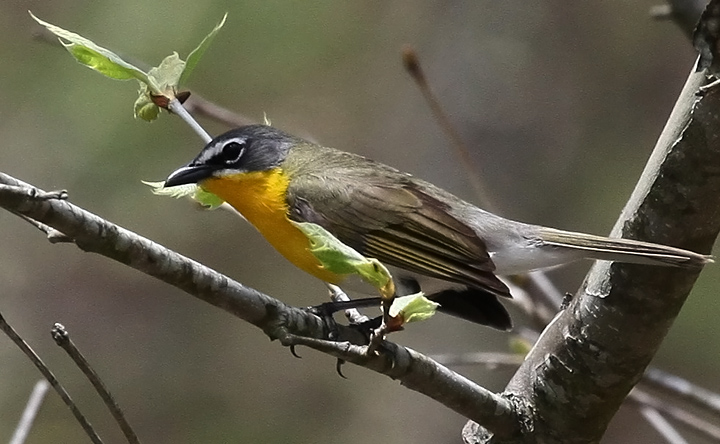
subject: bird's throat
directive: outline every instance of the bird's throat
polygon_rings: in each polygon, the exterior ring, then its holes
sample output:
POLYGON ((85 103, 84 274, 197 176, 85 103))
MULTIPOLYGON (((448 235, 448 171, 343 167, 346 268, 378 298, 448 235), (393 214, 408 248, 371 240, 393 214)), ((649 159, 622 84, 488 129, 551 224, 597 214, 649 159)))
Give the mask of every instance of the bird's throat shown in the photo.
POLYGON ((276 168, 268 171, 251 172, 206 179, 200 183, 201 187, 224 200, 239 212, 268 240, 273 247, 292 263, 304 271, 324 281, 338 285, 344 278, 324 269, 309 249, 309 242, 305 235, 291 223, 288 217, 288 207, 286 197, 289 180, 280 168, 276 168))

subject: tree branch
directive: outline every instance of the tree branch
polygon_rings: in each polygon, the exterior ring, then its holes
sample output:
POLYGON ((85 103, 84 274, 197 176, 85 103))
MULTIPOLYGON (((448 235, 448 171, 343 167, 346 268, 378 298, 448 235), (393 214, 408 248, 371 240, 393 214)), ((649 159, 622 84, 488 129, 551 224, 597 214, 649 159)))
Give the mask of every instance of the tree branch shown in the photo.
POLYGON ((108 257, 159 279, 224 310, 261 328, 274 339, 276 324, 281 314, 287 328, 299 334, 320 338, 324 337, 322 321, 318 317, 286 305, 280 301, 230 279, 201 264, 172 251, 152 241, 111 223, 64 200, 36 199, 33 187, 0 172, 0 197, 0 206, 45 224, 65 234, 81 249, 108 257))
POLYGON ((87 378, 105 404, 114 419, 120 428, 129 444, 140 444, 140 440, 128 421, 123 411, 104 383, 99 376, 79 350, 71 339, 67 330, 62 324, 55 323, 52 329, 51 333, 54 340, 68 355, 87 378))
POLYGON ((234 112, 206 99, 198 94, 193 92, 189 99, 183 105, 188 112, 196 115, 200 115, 226 125, 231 128, 248 125, 256 123, 254 120, 234 112))
MULTIPOLYGON (((593 266, 582 288, 568 307, 547 328, 507 387, 506 392, 517 397, 532 413, 530 430, 537 436, 543 436, 546 442, 595 442, 601 438, 609 422, 654 355, 687 297, 700 271, 692 269, 677 269, 599 262, 593 266)), ((672 245, 702 252, 709 252, 720 229, 720 117, 716 111, 720 106, 720 91, 715 88, 699 99, 695 94, 706 79, 704 75, 693 73, 688 80, 640 180, 611 234, 672 245)), ((465 436, 483 437, 487 434, 471 422, 466 427, 465 436)))
POLYGON ((90 439, 95 444, 103 444, 102 440, 87 419, 82 413, 65 388, 62 386, 53 373, 42 360, 34 351, 20 336, 5 319, 0 313, 0 331, 3 331, 11 340, 31 361, 55 390, 66 405, 71 411, 73 415, 90 439))
POLYGON ((650 368, 646 372, 642 381, 645 385, 662 390, 667 393, 677 396, 681 399, 690 403, 720 418, 720 395, 696 385, 687 380, 658 369, 650 368))
POLYGON ((35 385, 24 410, 21 418, 9 442, 11 444, 24 444, 27 437, 34 422, 38 412, 43 403, 46 394, 50 386, 49 382, 44 379, 40 379, 35 385))
POLYGON ((657 409, 642 405, 639 407, 639 411, 646 420, 665 440, 667 442, 671 444, 689 444, 683 437, 657 409))
POLYGON ((661 401, 642 390, 634 389, 631 393, 628 399, 632 402, 642 406, 649 406, 656 410, 660 413, 666 415, 681 424, 708 438, 712 442, 716 442, 720 441, 720 427, 714 423, 709 422, 701 419, 687 410, 668 403, 661 401))
POLYGON ((280 301, 237 282, 205 266, 84 210, 64 200, 40 198, 36 188, 0 172, 0 207, 40 222, 63 233, 84 251, 96 253, 120 262, 174 286, 259 327, 272 339, 278 339, 285 345, 305 345, 343 360, 368 368, 397 380, 407 387, 426 395, 466 417, 480 421, 499 436, 510 436, 519 433, 518 418, 510 401, 483 388, 432 360, 410 349, 386 341, 380 354, 369 354, 365 346, 367 339, 365 335, 350 327, 338 326, 341 342, 326 341, 327 332, 320 318, 306 311, 285 305, 280 301))
POLYGON ((520 431, 518 413, 511 399, 495 394, 464 377, 450 370, 424 355, 413 350, 387 341, 383 343, 382 352, 378 355, 367 354, 368 346, 356 346, 349 344, 297 336, 287 337, 286 341, 294 345, 304 345, 348 362, 376 371, 399 381, 403 386, 426 395, 468 418, 481 422, 499 436, 516 436, 520 431))

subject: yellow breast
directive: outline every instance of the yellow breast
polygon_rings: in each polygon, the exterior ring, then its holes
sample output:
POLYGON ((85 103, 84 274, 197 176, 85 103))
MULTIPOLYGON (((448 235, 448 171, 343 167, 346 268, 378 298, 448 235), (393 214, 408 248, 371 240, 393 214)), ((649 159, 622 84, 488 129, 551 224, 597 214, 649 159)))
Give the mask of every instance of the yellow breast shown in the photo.
POLYGON ((325 270, 309 250, 309 242, 305 235, 291 223, 288 217, 288 208, 285 197, 289 181, 279 168, 267 171, 253 172, 207 179, 200 183, 202 188, 220 197, 243 215, 270 243, 273 247, 292 263, 304 271, 324 281, 338 285, 344 277, 325 270))

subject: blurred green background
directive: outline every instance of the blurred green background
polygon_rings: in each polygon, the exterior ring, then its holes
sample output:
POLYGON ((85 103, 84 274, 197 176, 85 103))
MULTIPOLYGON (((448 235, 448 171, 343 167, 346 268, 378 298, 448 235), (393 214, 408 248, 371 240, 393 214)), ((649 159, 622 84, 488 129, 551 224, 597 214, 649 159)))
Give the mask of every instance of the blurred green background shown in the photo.
MULTIPOLYGON (((405 43, 417 48, 435 91, 471 148, 476 167, 505 216, 546 225, 601 234, 608 233, 637 180, 696 56, 687 39, 672 23, 652 21, 647 11, 656 1, 548 2, 470 0, 413 2, 259 1, 93 2, 3 0, 0 6, 0 170, 45 189, 68 188, 72 202, 291 304, 305 306, 325 300, 325 286, 288 265, 250 226, 228 213, 198 211, 188 202, 153 196, 140 180, 159 180, 199 152, 202 143, 181 120, 165 115, 154 125, 132 119, 136 84, 110 81, 76 64, 63 50, 32 38, 39 29, 26 10, 124 54, 155 64, 175 49, 184 57, 227 11, 229 20, 191 78, 191 88, 211 100, 260 121, 265 112, 276 126, 334 147, 366 155, 416 174, 472 201, 472 188, 418 91, 401 67, 400 50, 405 43)), ((113 391, 142 439, 149 443, 294 442, 331 443, 458 443, 464 418, 382 376, 347 365, 348 381, 337 377, 332 358, 301 348, 302 361, 244 322, 142 274, 69 245, 50 245, 35 228, 0 210, 0 310, 50 365, 109 443, 122 438, 86 381, 50 339, 51 324, 61 321, 113 391)), ((717 352, 720 266, 706 269, 653 364, 712 389, 720 391, 720 356, 717 352)), ((428 354, 506 349, 510 336, 440 315, 392 339, 428 354)), ((8 441, 39 373, 7 338, 0 336, 0 442, 8 441)), ((88 441, 55 394, 47 396, 28 443, 88 441)), ((657 442, 659 436, 628 407, 614 420, 605 442, 657 442)), ((513 371, 466 367, 457 370, 490 389, 501 390, 513 371)), ((576 290, 589 263, 552 271, 553 279, 564 292, 576 290)), ((216 122, 202 121, 213 135, 227 129, 216 122)), ((517 326, 525 321, 514 311, 517 326)))

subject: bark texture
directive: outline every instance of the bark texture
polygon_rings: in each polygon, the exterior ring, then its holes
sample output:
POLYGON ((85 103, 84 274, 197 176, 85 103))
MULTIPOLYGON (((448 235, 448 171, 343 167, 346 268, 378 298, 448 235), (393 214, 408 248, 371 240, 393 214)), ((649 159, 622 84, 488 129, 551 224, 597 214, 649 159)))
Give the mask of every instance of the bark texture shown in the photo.
MULTIPOLYGON (((514 442, 583 443, 598 442, 626 396, 641 377, 680 310, 701 270, 657 267, 601 262, 595 264, 571 304, 551 323, 506 388, 506 394, 527 417, 522 436, 501 439, 469 422, 464 431, 465 442, 514 442)), ((704 253, 709 253, 720 229, 720 114, 720 90, 714 88, 700 97, 696 93, 705 80, 703 74, 692 74, 689 79, 636 188, 611 234, 681 247, 704 253)))

